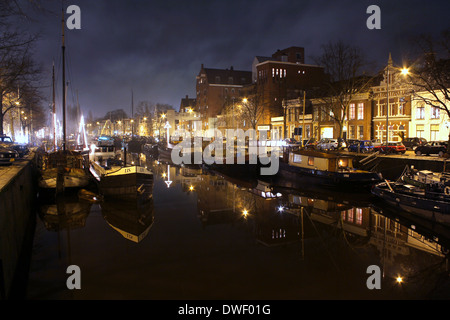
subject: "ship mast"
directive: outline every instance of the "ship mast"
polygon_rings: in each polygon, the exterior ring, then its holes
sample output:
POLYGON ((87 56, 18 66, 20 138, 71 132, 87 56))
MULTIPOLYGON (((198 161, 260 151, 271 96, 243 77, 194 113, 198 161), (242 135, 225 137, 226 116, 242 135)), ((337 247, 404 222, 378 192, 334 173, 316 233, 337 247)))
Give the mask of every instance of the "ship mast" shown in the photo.
POLYGON ((65 81, 65 45, 64 24, 64 9, 62 12, 62 91, 63 89, 62 95, 63 93, 62 99, 63 109, 62 107, 63 115, 63 151, 67 150, 66 149, 66 102, 65 81))

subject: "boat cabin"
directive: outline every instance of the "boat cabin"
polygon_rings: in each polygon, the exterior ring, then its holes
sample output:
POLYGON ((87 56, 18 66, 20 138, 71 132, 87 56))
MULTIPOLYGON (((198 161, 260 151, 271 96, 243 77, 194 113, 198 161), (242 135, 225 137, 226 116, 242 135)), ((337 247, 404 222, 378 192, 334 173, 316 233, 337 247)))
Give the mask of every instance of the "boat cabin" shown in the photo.
POLYGON ((321 152, 308 150, 297 150, 289 153, 289 165, 303 168, 308 169, 326 171, 336 172, 340 172, 354 170, 353 165, 352 157, 335 154, 321 152))

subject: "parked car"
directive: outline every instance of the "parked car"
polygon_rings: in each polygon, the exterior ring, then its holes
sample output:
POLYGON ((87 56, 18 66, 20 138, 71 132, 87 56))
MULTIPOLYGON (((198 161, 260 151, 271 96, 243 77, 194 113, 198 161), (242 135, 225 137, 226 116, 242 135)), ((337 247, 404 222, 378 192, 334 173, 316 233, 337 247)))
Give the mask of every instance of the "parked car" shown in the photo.
POLYGON ((13 149, 19 153, 19 157, 23 157, 25 155, 29 152, 28 146, 25 144, 17 143, 12 140, 9 136, 4 135, 0 135, 0 146, 1 146, 5 148, 13 149))
POLYGON ((7 148, 0 146, 0 164, 7 164, 11 165, 15 160, 15 159, 19 157, 19 155, 17 151, 7 148))
POLYGON ((372 144, 374 147, 377 146, 379 146, 383 143, 378 139, 375 139, 371 140, 372 144))
POLYGON ((402 142, 408 150, 415 150, 416 147, 419 146, 423 145, 427 143, 427 140, 424 138, 414 137, 410 137, 412 138, 405 138, 402 142))
POLYGON ((300 142, 293 138, 286 138, 284 141, 284 145, 289 146, 301 146, 301 142, 300 142))
POLYGON ((352 145, 357 144, 355 145, 359 144, 360 140, 356 139, 347 139, 346 141, 347 147, 350 147, 352 145))
MULTIPOLYGON (((319 141, 316 147, 321 150, 336 150, 338 147, 338 139, 334 139, 324 138, 319 141)), ((346 145, 345 141, 342 141, 341 143, 341 147, 346 147, 346 145)))
POLYGON ((423 145, 417 146, 415 149, 415 154, 418 155, 425 155, 436 154, 440 156, 441 157, 446 153, 447 149, 448 141, 433 141, 427 143, 423 145))
POLYGON ((379 152, 388 154, 391 153, 399 153, 404 154, 406 151, 406 147, 404 146, 402 142, 388 142, 387 145, 385 144, 378 145, 374 146, 373 151, 379 151, 379 152))
POLYGON ((374 147, 371 140, 360 140, 362 141, 358 141, 358 143, 354 143, 350 145, 349 144, 348 150, 351 152, 357 152, 368 153, 373 151, 374 147))
POLYGON ((305 141, 306 142, 304 144, 305 148, 310 149, 315 149, 317 147, 318 141, 314 138, 310 138, 309 140, 305 141))

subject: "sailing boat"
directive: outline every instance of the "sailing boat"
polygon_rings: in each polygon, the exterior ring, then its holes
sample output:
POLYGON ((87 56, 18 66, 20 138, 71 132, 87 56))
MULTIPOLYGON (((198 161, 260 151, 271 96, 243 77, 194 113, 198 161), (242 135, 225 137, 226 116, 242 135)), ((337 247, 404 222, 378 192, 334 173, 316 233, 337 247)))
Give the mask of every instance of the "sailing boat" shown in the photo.
MULTIPOLYGON (((57 150, 56 145, 56 136, 55 136, 53 152, 41 154, 41 160, 40 175, 38 184, 39 188, 50 191, 56 191, 56 193, 62 193, 66 188, 73 189, 78 189, 87 186, 89 182, 89 177, 85 169, 85 158, 79 151, 66 150, 66 114, 65 73, 65 54, 64 19, 64 13, 63 11, 62 28, 62 70, 63 96, 62 100, 63 122, 63 146, 62 150, 57 150)), ((55 117, 54 70, 53 65, 53 104, 54 120, 55 117)), ((55 119, 53 124, 56 125, 55 119)), ((53 132, 56 134, 56 130, 53 132)))

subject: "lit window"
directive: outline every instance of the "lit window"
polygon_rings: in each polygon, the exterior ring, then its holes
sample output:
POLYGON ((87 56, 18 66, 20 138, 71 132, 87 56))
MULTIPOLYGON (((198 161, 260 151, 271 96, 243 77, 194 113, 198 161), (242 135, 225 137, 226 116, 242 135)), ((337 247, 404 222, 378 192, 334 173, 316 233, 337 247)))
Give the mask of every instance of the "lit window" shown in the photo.
POLYGON ((364 118, 364 103, 359 103, 358 106, 358 120, 363 120, 364 118))
POLYGON ((351 120, 355 119, 355 104, 350 104, 349 113, 349 119, 351 120))
POLYGON ((431 109, 431 118, 434 119, 438 119, 440 116, 440 109, 438 107, 432 106, 431 109))
POLYGON ((416 119, 424 119, 425 113, 425 109, 422 105, 421 107, 417 107, 416 110, 416 119))

